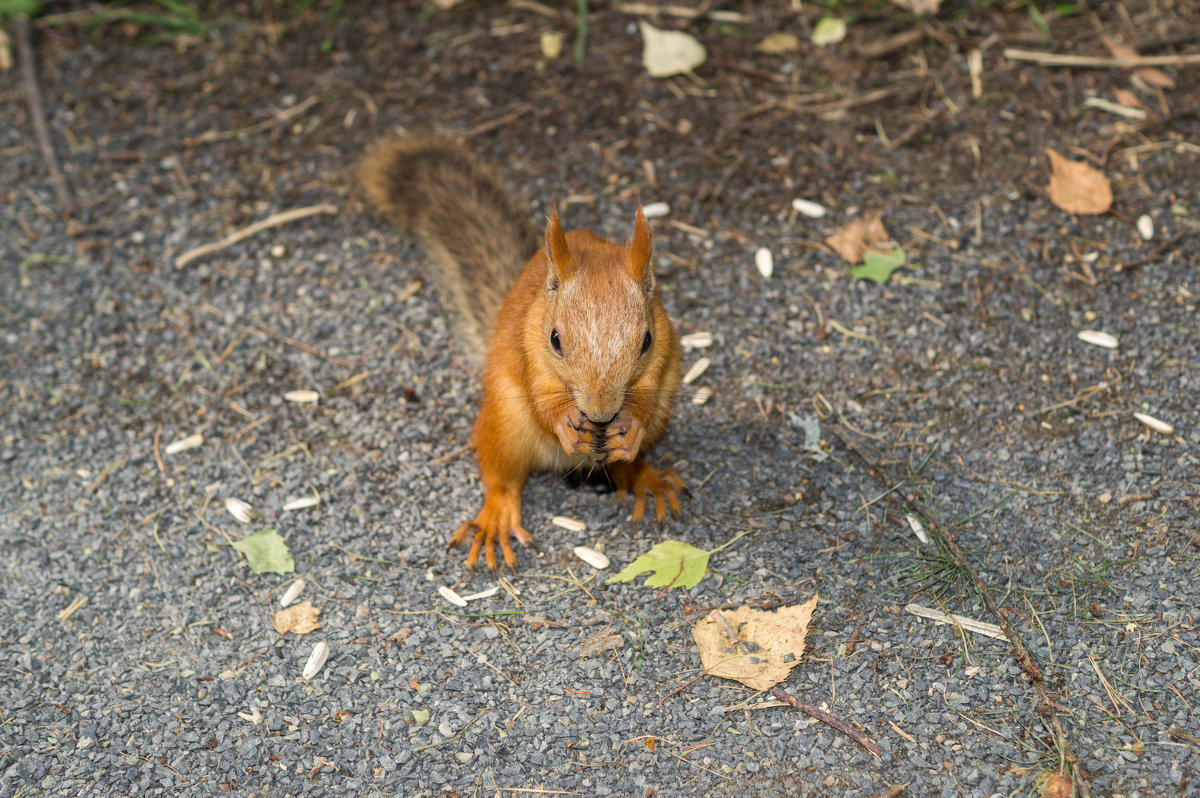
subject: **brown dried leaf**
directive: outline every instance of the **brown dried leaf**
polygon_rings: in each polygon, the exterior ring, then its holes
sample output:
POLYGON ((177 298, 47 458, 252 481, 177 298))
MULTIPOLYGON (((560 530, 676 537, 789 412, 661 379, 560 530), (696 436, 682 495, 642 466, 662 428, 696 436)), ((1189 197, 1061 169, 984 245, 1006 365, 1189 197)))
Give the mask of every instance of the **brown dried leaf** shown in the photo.
POLYGON ((1165 72, 1157 68, 1151 67, 1141 67, 1134 70, 1134 75, 1150 86, 1167 89, 1173 89, 1176 85, 1174 80, 1165 72))
POLYGON ((624 642, 620 635, 613 632, 609 627, 592 635, 583 642, 580 648, 580 658, 585 659, 593 657, 607 650, 623 648, 624 642))
POLYGON ((276 612, 273 619, 274 628, 280 635, 293 632, 299 635, 306 634, 320 628, 318 618, 321 608, 313 606, 311 600, 307 600, 299 604, 294 605, 276 612))
POLYGON ((1139 57, 1136 49, 1129 45, 1106 36, 1103 39, 1105 45, 1113 57, 1119 59, 1133 59, 1139 57))
POLYGON ((1047 190, 1050 199, 1059 209, 1076 214, 1104 214, 1111 208, 1113 197, 1110 181, 1103 173, 1084 162, 1068 160, 1050 148, 1046 148, 1053 170, 1047 190))
POLYGON ((825 243, 837 252, 846 261, 852 264, 861 264, 867 251, 872 250, 887 254, 897 246, 882 223, 882 211, 877 210, 869 213, 865 216, 844 225, 827 238, 825 243))
POLYGON ((803 654, 808 625, 819 598, 815 595, 807 602, 766 612, 743 606, 731 612, 712 611, 693 628, 693 636, 700 651, 701 660, 707 673, 738 681, 755 690, 766 690, 786 679, 792 668, 800 662, 803 654))
POLYGON ((1114 93, 1117 101, 1122 105, 1131 108, 1146 109, 1135 93, 1126 89, 1116 89, 1114 93))

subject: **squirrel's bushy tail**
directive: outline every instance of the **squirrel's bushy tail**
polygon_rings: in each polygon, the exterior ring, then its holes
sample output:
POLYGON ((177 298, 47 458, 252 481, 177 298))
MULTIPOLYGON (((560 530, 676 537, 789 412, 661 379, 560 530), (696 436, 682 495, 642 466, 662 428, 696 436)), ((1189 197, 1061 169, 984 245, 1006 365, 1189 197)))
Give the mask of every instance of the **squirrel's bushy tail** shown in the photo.
POLYGON ((529 213, 505 189, 495 171, 480 164, 463 145, 443 137, 387 138, 374 146, 359 168, 359 180, 373 205, 393 217, 401 228, 416 234, 434 264, 434 276, 464 324, 470 350, 464 354, 479 364, 503 299, 528 260, 541 244, 529 213))

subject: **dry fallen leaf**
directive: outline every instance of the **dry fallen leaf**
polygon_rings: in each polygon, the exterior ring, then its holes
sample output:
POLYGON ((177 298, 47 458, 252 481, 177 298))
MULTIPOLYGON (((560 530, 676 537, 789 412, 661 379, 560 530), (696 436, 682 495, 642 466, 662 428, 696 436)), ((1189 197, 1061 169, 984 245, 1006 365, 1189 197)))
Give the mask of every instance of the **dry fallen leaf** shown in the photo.
POLYGON ((276 612, 273 619, 274 628, 281 635, 291 632, 299 635, 306 634, 320 628, 320 624, 318 620, 321 608, 313 606, 311 600, 308 600, 276 612))
POLYGON ((609 627, 597 632, 584 640, 580 647, 580 659, 586 659, 594 657, 607 650, 620 650, 624 645, 624 641, 621 636, 613 632, 609 627))
POLYGON ((882 211, 873 211, 865 216, 843 225, 824 241, 848 262, 854 264, 862 263, 867 251, 872 250, 887 255, 897 246, 882 223, 882 211))
POLYGON ((1110 182, 1104 174, 1085 162, 1068 160, 1050 148, 1045 150, 1050 159, 1053 172, 1047 190, 1050 200, 1062 210, 1076 214, 1104 214, 1111 208, 1113 197, 1110 182))
POLYGON ((709 674, 738 681, 755 690, 766 690, 786 679, 792 668, 800 662, 803 654, 808 625, 819 598, 815 595, 807 602, 770 611, 757 610, 744 606, 733 611, 713 610, 695 626, 693 633, 705 670, 709 674))
MULTIPOLYGON (((1159 69, 1152 67, 1139 67, 1132 70, 1134 75, 1150 86, 1169 89, 1175 87, 1175 81, 1166 73, 1159 69)), ((1104 43, 1114 58, 1123 59, 1136 59, 1139 55, 1134 47, 1115 40, 1109 37, 1104 37, 1104 43)))

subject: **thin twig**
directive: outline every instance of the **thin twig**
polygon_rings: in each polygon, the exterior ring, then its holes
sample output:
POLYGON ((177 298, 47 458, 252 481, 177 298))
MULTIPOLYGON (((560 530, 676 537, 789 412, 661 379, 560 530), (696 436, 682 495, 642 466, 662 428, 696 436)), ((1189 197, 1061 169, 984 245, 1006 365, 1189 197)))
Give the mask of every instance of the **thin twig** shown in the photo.
POLYGON ((43 161, 49 173, 61 212, 68 217, 75 215, 75 204, 53 147, 45 117, 44 106, 36 74, 36 66, 28 15, 17 14, 14 25, 23 86, 29 106, 30 116, 43 161))
POLYGON ((1181 66, 1200 63, 1200 53, 1183 55, 1157 56, 1141 56, 1130 58, 1102 57, 1052 53, 1019 49, 1004 49, 1004 57, 1010 60, 1030 62, 1046 66, 1060 66, 1090 68, 1131 68, 1153 66, 1181 66))
POLYGON ((878 746, 863 734, 843 721, 816 707, 801 701, 779 687, 772 688, 771 694, 780 700, 845 734, 853 739, 877 757, 882 757, 882 751, 878 746))
POLYGON ((336 214, 338 209, 329 203, 294 209, 274 214, 260 221, 239 229, 219 241, 197 247, 178 256, 174 261, 175 268, 181 268, 195 260, 231 246, 259 232, 318 214, 336 214))

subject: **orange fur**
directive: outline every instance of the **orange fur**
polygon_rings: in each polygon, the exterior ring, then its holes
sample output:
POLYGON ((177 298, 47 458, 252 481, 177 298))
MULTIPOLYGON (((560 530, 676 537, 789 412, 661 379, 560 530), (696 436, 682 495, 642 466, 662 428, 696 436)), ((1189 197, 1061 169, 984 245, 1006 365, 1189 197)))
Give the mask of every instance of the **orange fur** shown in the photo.
MULTIPOLYGON (((511 539, 532 546, 534 538, 521 526, 521 497, 527 477, 535 471, 603 468, 618 492, 618 500, 634 494, 633 521, 641 520, 647 497, 654 500, 657 519, 679 510, 678 493, 686 488, 677 473, 650 468, 641 455, 665 432, 681 369, 678 337, 656 292, 652 259, 653 237, 638 203, 632 240, 618 245, 588 231, 564 232, 554 208, 545 227, 544 246, 529 259, 504 297, 488 338, 482 405, 472 433, 485 492, 483 508, 474 521, 464 523, 451 538, 451 547, 470 544, 467 565, 474 568, 481 551, 490 569, 497 569, 496 547, 510 568, 517 566, 511 539)), ((474 263, 470 253, 509 252, 479 241, 445 239, 493 234, 506 241, 522 240, 523 219, 513 219, 512 203, 489 203, 486 214, 471 205, 494 190, 494 176, 465 158, 463 148, 445 142, 446 155, 440 153, 438 139, 421 139, 421 156, 443 170, 435 181, 402 161, 412 149, 402 142, 377 146, 360 171, 374 203, 415 229, 425 244, 439 253, 440 278, 460 304, 501 289, 498 285, 480 286, 479 279, 504 273, 510 263, 474 263), (446 193, 443 182, 471 183, 474 174, 484 175, 488 191, 446 193), (479 231, 470 221, 486 216, 494 227, 500 215, 503 231, 479 231), (445 253, 468 253, 456 260, 445 253), (441 215, 429 218, 431 208, 441 215)), ((481 318, 482 309, 468 306, 459 310, 467 318, 481 318)))

